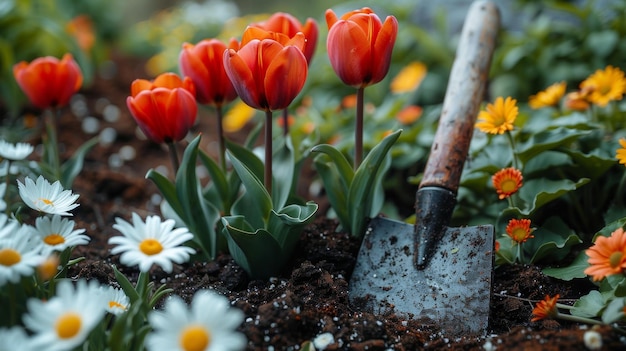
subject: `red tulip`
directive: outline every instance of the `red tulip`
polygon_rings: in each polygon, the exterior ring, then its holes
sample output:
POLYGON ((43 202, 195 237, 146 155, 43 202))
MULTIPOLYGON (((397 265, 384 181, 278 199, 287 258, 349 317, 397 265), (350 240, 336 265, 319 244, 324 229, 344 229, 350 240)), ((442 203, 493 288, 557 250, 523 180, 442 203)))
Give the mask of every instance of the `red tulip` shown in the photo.
POLYGON ((388 16, 383 24, 377 15, 370 8, 363 8, 345 14, 339 20, 332 10, 326 10, 326 19, 329 29, 327 41, 327 49, 331 64, 339 77, 345 84, 356 87, 363 87, 380 82, 386 75, 389 69, 393 47, 396 39, 399 24, 394 16, 388 16))
POLYGON ((24 61, 18 63, 13 66, 13 73, 17 83, 32 103, 34 105, 42 109, 53 107, 60 107, 66 105, 69 101, 73 94, 79 90, 83 81, 83 76, 79 66, 74 60, 72 54, 66 53, 61 60, 50 56, 37 58, 29 64, 24 61))
POLYGON ((178 141, 185 137, 195 121, 197 112, 197 106, 195 98, 195 88, 190 78, 185 76, 184 81, 174 73, 165 73, 160 75, 153 81, 138 79, 132 82, 131 89, 131 95, 127 99, 127 105, 131 113, 141 129, 152 140, 158 143, 178 141))
POLYGON ((232 82, 239 96, 245 103, 254 108, 266 111, 273 111, 287 108, 299 93, 304 85, 308 71, 306 59, 302 51, 306 39, 302 33, 298 33, 284 45, 274 39, 253 39, 241 47, 239 51, 229 49, 224 54, 224 63, 227 74, 232 82))
POLYGON ((308 62, 310 63, 317 44, 318 32, 319 32, 317 23, 314 19, 310 18, 307 19, 304 25, 295 17, 287 13, 277 12, 265 21, 252 24, 249 26, 263 29, 267 31, 285 34, 289 38, 293 38, 298 32, 302 32, 304 34, 306 41, 303 50, 303 52, 308 62))
POLYGON ((196 97, 199 103, 220 106, 233 100, 238 96, 232 84, 225 71, 223 61, 224 56, 223 54, 228 48, 237 50, 240 44, 234 39, 230 41, 228 47, 222 42, 216 39, 209 40, 203 40, 196 45, 185 43, 179 57, 179 64, 182 74, 191 78, 196 88, 196 97))

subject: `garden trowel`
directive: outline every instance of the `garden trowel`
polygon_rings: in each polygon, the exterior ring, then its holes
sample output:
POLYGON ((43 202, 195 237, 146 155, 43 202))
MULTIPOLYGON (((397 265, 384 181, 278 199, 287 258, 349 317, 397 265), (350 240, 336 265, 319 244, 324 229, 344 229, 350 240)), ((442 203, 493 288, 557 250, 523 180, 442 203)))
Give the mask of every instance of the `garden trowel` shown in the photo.
POLYGON ((380 217, 372 219, 365 234, 350 284, 350 300, 353 306, 379 314, 392 313, 422 320, 440 328, 449 336, 485 334, 488 326, 493 263, 494 229, 489 225, 453 228, 448 226, 454 208, 461 175, 484 92, 499 25, 499 10, 493 2, 476 0, 470 7, 461 34, 446 93, 438 126, 421 182, 416 195, 416 224, 412 225, 380 217))

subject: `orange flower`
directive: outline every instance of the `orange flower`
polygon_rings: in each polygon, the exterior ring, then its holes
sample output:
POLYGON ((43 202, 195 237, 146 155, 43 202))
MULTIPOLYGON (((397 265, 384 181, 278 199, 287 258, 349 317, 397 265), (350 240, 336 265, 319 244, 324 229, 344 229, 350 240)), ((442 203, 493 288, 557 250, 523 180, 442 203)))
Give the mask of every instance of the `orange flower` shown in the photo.
POLYGON ((525 242, 529 239, 534 237, 532 234, 532 230, 530 227, 531 221, 528 219, 511 219, 508 224, 506 228, 506 232, 512 240, 520 244, 525 242))
MULTIPOLYGON (((262 29, 269 32, 274 32, 283 34, 290 39, 294 37, 298 32, 302 32, 306 40, 303 49, 304 55, 308 63, 310 63, 317 45, 318 32, 319 32, 317 23, 314 19, 310 18, 307 19, 304 25, 295 17, 287 13, 277 12, 265 21, 251 24, 250 27, 254 27, 262 29)), ((258 39, 266 39, 265 38, 255 37, 258 39)))
POLYGON ((626 165, 626 139, 620 137, 619 142, 621 148, 616 150, 616 157, 618 160, 620 164, 622 164, 626 165))
POLYGON ((404 125, 409 125, 416 121, 421 117, 423 110, 420 106, 413 105, 409 105, 401 110, 396 117, 399 122, 404 125))
POLYGON ((593 246, 584 252, 589 256, 588 262, 591 266, 585 269, 584 273, 592 276, 594 281, 599 281, 608 275, 623 274, 626 269, 626 236, 622 227, 612 232, 611 237, 598 236, 593 246))
POLYGON ((626 90, 626 79, 623 72, 618 68, 609 65, 603 70, 598 70, 580 84, 580 89, 590 89, 589 101, 599 106, 604 107, 611 101, 616 100, 621 100, 626 90))
POLYGON ((534 109, 538 109, 543 107, 556 106, 564 95, 566 88, 566 84, 567 83, 563 82, 553 84, 544 90, 539 92, 535 95, 532 95, 529 99, 529 106, 534 109))
POLYGON ((517 169, 510 167, 512 168, 506 168, 499 171, 492 176, 492 183, 498 194, 500 200, 508 197, 517 192, 521 188, 523 179, 521 171, 517 169))
POLYGON ((478 117, 479 121, 476 123, 476 127, 483 132, 491 134, 502 134, 507 131, 513 130, 515 120, 519 111, 517 105, 517 101, 508 96, 505 101, 502 97, 498 97, 493 104, 489 103, 486 107, 486 111, 481 111, 478 117))
POLYGON ((390 66, 392 50, 396 40, 398 29, 398 20, 392 16, 388 16, 383 23, 377 15, 369 8, 365 7, 359 10, 352 11, 344 14, 339 20, 333 10, 327 9, 325 16, 329 30, 327 40, 327 51, 332 66, 338 76, 345 84, 356 87, 363 87, 380 82, 387 74, 390 66))
POLYGON ((226 73, 223 62, 224 56, 223 54, 228 48, 238 50, 239 44, 235 39, 231 40, 228 46, 219 40, 213 39, 200 41, 197 45, 185 43, 179 57, 179 64, 182 74, 189 77, 193 82, 196 89, 196 97, 199 103, 213 105, 218 107, 233 100, 237 97, 237 93, 226 73))
POLYGON ((579 111, 585 111, 589 109, 590 105, 588 98, 591 91, 588 89, 582 89, 584 90, 569 93, 565 96, 565 100, 564 104, 566 109, 570 110, 579 111))
POLYGON ((66 105, 69 101, 73 94, 79 90, 83 81, 83 76, 79 66, 74 60, 71 54, 66 53, 61 60, 50 56, 37 58, 29 64, 23 61, 13 66, 13 74, 19 86, 33 104, 37 107, 43 109, 51 107, 60 107, 66 105))
POLYGON ((96 37, 93 26, 93 22, 89 16, 85 15, 79 15, 74 18, 67 24, 66 29, 68 33, 74 36, 77 42, 79 47, 85 52, 89 52, 95 43, 96 37))
POLYGON ((132 82, 131 89, 131 95, 127 99, 127 105, 131 113, 141 129, 152 141, 159 143, 177 141, 183 139, 195 122, 197 111, 194 85, 189 77, 182 79, 174 73, 163 73, 153 81, 138 79, 132 82))
POLYGON ((545 299, 538 302, 532 312, 533 318, 531 319, 532 323, 540 320, 553 318, 557 316, 558 312, 556 307, 557 301, 561 295, 557 294, 551 298, 550 296, 546 295, 545 299))
POLYGON ((287 108, 303 87, 308 73, 307 61, 302 51, 305 40, 303 33, 298 33, 284 45, 274 39, 253 39, 247 43, 243 44, 239 52, 231 49, 224 52, 224 65, 228 75, 242 101, 254 108, 266 111, 273 111, 287 108))

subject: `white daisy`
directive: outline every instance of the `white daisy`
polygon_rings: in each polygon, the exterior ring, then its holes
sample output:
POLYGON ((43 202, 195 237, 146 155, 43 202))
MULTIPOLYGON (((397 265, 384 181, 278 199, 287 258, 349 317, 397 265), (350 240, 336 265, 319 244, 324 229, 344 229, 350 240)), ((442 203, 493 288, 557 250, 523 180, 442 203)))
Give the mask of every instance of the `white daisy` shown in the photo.
POLYGON ((61 280, 57 286, 56 295, 46 302, 35 298, 29 299, 27 303, 28 312, 23 317, 23 321, 26 327, 34 333, 32 340, 34 345, 49 351, 71 350, 85 341, 90 333, 102 319, 105 313, 105 303, 98 283, 79 280, 75 286, 68 280, 61 280))
POLYGON ((11 218, 5 214, 4 213, 0 213, 0 239, 8 237, 13 234, 19 229, 20 225, 18 221, 13 218, 11 218))
POLYGON ((112 254, 121 253, 120 262, 129 267, 138 265, 141 272, 148 272, 153 264, 158 264, 166 273, 171 273, 173 268, 172 262, 180 264, 189 260, 190 255, 195 253, 194 249, 181 245, 194 237, 186 228, 178 228, 174 229, 175 221, 170 219, 163 221, 157 216, 147 216, 145 224, 137 213, 132 213, 132 225, 121 218, 116 218, 116 223, 112 226, 124 235, 109 238, 108 244, 119 245, 111 249, 112 254))
POLYGON ((88 236, 83 234, 86 229, 80 229, 74 230, 75 222, 62 217, 59 215, 55 215, 51 218, 47 216, 38 217, 36 220, 36 231, 43 243, 43 253, 48 254, 53 251, 62 251, 68 247, 87 244, 90 240, 88 236))
POLYGON ((24 329, 18 326, 14 326, 9 329, 5 328, 0 328, 0 351, 14 351, 12 350, 29 351, 36 349, 31 345, 32 343, 24 329))
POLYGON ((8 142, 4 140, 0 140, 0 157, 6 159, 16 161, 22 160, 26 158, 33 152, 34 148, 33 146, 27 143, 19 143, 13 144, 8 142))
POLYGON ((207 290, 200 290, 194 296, 189 309, 180 297, 174 296, 167 300, 163 311, 152 310, 148 316, 148 320, 154 331, 146 336, 146 346, 149 351, 217 351, 243 350, 247 342, 245 336, 234 330, 243 322, 244 314, 239 310, 231 307, 227 298, 207 290))
POLYGON ((123 290, 108 285, 101 287, 101 292, 103 296, 106 303, 106 311, 113 314, 118 315, 123 313, 129 309, 130 305, 130 301, 128 297, 123 290))
POLYGON ((45 258, 41 253, 41 246, 35 238, 32 232, 33 228, 27 225, 22 225, 13 235, 0 239, 0 287, 5 285, 8 282, 17 283, 22 276, 27 276, 32 275, 37 267, 45 258))
POLYGON ((72 214, 68 212, 79 206, 74 202, 78 199, 79 195, 73 193, 69 190, 64 190, 58 180, 51 185, 43 176, 39 176, 35 182, 29 177, 25 177, 25 182, 23 185, 18 179, 19 194, 25 204, 31 208, 44 213, 71 216, 72 214))

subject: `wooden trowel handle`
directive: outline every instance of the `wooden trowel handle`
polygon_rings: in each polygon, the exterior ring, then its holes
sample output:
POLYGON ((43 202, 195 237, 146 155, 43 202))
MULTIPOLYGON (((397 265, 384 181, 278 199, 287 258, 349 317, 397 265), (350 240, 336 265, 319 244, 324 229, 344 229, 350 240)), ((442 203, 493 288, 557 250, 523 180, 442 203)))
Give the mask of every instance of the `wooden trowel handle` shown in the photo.
POLYGON ((497 6, 491 1, 476 1, 471 5, 464 24, 456 54, 456 58, 452 67, 438 127, 420 186, 438 186, 449 190, 456 194, 458 189, 463 166, 467 156, 479 108, 483 97, 499 25, 499 14, 497 6))
POLYGON ((425 269, 437 246, 450 219, 456 203, 456 197, 463 168, 468 152, 480 104, 483 97, 499 25, 499 13, 496 5, 489 1, 475 1, 470 7, 464 24, 451 73, 437 130, 421 183, 416 195, 416 220, 415 227, 416 239, 415 264, 418 269, 425 269))

